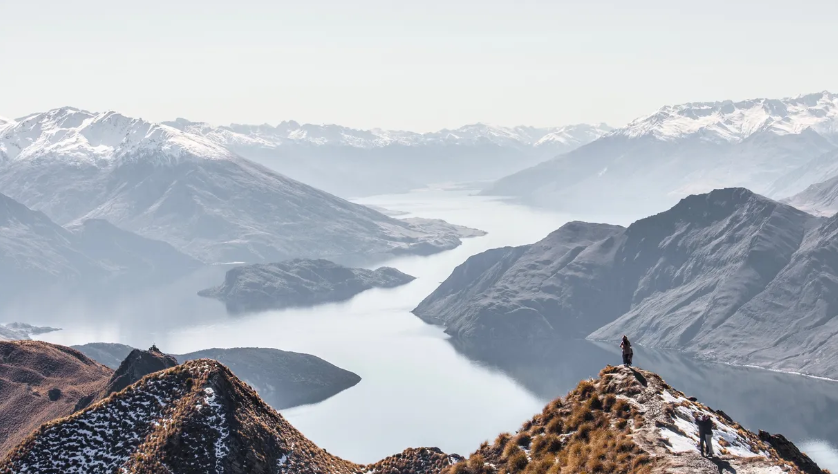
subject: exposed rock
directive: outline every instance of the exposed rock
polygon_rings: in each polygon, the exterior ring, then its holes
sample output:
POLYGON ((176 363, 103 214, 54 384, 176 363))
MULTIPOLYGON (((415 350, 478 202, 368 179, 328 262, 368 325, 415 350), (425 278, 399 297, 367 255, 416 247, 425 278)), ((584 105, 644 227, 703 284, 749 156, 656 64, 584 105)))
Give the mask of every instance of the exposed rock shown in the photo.
POLYGON ((765 431, 759 430, 759 438, 771 445, 782 458, 792 462, 802 471, 807 474, 820 474, 823 472, 818 465, 805 454, 800 451, 795 445, 780 434, 771 434, 765 431))
POLYGON ((174 357, 161 353, 153 347, 148 351, 143 351, 135 348, 125 359, 114 373, 106 388, 106 393, 109 394, 119 392, 138 381, 147 375, 156 372, 179 365, 177 361, 174 357))
POLYGON ((569 223, 538 244, 512 249, 496 249, 470 258, 413 311, 425 320, 447 326, 448 333, 489 345, 515 340, 548 339, 558 337, 589 337, 596 340, 618 341, 623 334, 640 345, 683 350, 701 357, 838 378, 838 317, 833 309, 838 303, 835 282, 838 278, 838 218, 822 219, 737 187, 685 198, 670 210, 638 221, 625 229, 597 224, 569 223))
POLYGON ((207 359, 197 359, 142 379, 129 390, 124 390, 83 411, 40 427, 0 462, 0 473, 33 472, 202 472, 300 474, 404 474, 476 474, 515 473, 557 465, 568 472, 668 472, 717 473, 720 465, 740 474, 771 472, 822 474, 816 466, 807 472, 780 456, 772 445, 734 422, 728 422, 700 403, 692 402, 653 373, 621 367, 605 367, 598 380, 583 381, 568 396, 551 402, 534 418, 524 423, 516 435, 502 434, 491 444, 485 442, 468 460, 430 448, 411 449, 368 466, 359 465, 333 456, 306 438, 223 365, 207 359), (693 420, 696 414, 710 415, 715 427, 713 444, 717 457, 704 459, 697 451, 697 429, 693 420))
POLYGON ((0 342, 0 459, 10 449, 41 424, 53 419, 69 415, 75 411, 78 404, 88 397, 94 398, 102 393, 113 372, 75 350, 38 341, 0 342))
POLYGON ((331 397, 342 391, 354 386, 361 381, 361 377, 349 371, 337 367, 318 357, 312 355, 266 348, 233 348, 229 349, 209 349, 175 356, 180 362, 198 359, 213 359, 230 368, 236 376, 252 386, 264 401, 277 410, 281 410, 301 405, 316 403, 331 397))
POLYGON ((391 288, 408 283, 415 278, 390 267, 384 267, 374 270, 345 267, 326 260, 315 260, 296 259, 279 263, 247 265, 234 268, 227 272, 224 283, 220 286, 200 291, 199 296, 216 298, 226 303, 228 310, 235 312, 255 311, 269 309, 277 309, 295 306, 308 306, 323 303, 347 300, 359 293, 372 288, 391 288))
MULTIPOLYGON (((216 348, 172 356, 181 362, 201 358, 213 359, 226 365, 240 378, 252 386, 267 403, 275 409, 280 410, 306 404, 317 403, 357 384, 361 379, 358 375, 335 366, 324 360, 312 355, 267 348, 237 348, 221 349, 216 348)), ((89 343, 75 348, 92 358, 116 369, 133 349, 128 345, 105 343, 89 343)))
POLYGON ((572 337, 584 337, 594 328, 609 321, 613 299, 608 297, 607 290, 596 287, 597 279, 605 272, 590 266, 593 275, 574 269, 575 261, 586 248, 620 233, 624 228, 612 225, 571 222, 536 244, 490 250, 471 257, 455 269, 447 279, 412 312, 428 322, 447 326, 446 332, 461 338, 488 339, 532 338, 547 335, 564 335, 572 337))
POLYGON ((597 379, 583 381, 565 397, 555 400, 546 406, 542 412, 523 424, 516 434, 502 434, 492 443, 486 443, 467 459, 446 470, 445 474, 483 474, 531 472, 586 472, 627 473, 717 473, 721 470, 743 474, 752 474, 776 472, 818 474, 824 473, 815 464, 810 472, 789 463, 773 446, 735 422, 716 416, 713 410, 700 403, 689 401, 685 395, 666 384, 658 375, 643 370, 620 367, 606 367, 597 379), (713 444, 715 457, 703 457, 698 450, 698 429, 694 420, 697 414, 709 415, 714 425, 713 444))

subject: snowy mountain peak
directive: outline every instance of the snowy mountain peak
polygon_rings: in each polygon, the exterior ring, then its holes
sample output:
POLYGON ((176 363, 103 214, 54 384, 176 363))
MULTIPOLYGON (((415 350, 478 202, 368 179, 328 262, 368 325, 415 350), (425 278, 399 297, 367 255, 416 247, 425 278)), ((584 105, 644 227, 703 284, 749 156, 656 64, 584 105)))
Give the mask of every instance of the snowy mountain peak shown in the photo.
POLYGON ((435 132, 423 133, 375 128, 368 130, 355 129, 333 124, 301 124, 295 121, 284 121, 276 126, 238 124, 216 127, 200 122, 191 122, 181 118, 165 124, 187 132, 202 135, 218 143, 233 146, 259 146, 273 148, 291 144, 304 144, 318 146, 344 146, 369 149, 394 145, 409 146, 448 145, 472 145, 489 144, 520 147, 539 146, 552 143, 580 146, 609 132, 611 128, 604 124, 592 125, 583 124, 549 128, 523 126, 505 127, 479 123, 470 124, 454 129, 443 129, 435 132))
POLYGON ((633 138, 650 136, 666 141, 672 141, 692 136, 696 136, 709 141, 732 142, 741 141, 758 132, 767 131, 778 135, 801 134, 808 128, 825 135, 838 134, 838 97, 827 91, 790 98, 778 99, 761 98, 739 101, 699 102, 665 106, 653 114, 635 120, 625 127, 613 133, 633 138))
POLYGON ((0 138, 0 155, 10 160, 55 159, 90 164, 118 159, 139 159, 151 156, 173 160, 188 158, 217 159, 233 158, 233 154, 224 148, 202 137, 185 133, 175 128, 125 116, 113 111, 94 113, 71 107, 63 107, 21 118, 6 125, 0 138))

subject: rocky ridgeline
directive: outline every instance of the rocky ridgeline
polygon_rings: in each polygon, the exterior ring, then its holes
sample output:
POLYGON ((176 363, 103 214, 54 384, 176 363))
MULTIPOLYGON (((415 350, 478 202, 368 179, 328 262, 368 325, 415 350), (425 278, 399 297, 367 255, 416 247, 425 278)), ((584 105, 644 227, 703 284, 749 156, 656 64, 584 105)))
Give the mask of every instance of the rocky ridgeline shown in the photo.
POLYGON ((410 449, 370 465, 359 465, 339 458, 316 446, 261 400, 256 393, 217 361, 200 358, 154 374, 76 414, 45 424, 21 443, 0 464, 0 473, 49 472, 76 473, 106 472, 143 473, 182 472, 186 473, 379 474, 610 473, 717 473, 724 469, 742 474, 761 473, 825 473, 782 436, 751 433, 721 412, 715 411, 667 385, 660 377, 650 372, 620 367, 606 367, 597 380, 584 380, 565 397, 555 400, 513 434, 500 434, 493 443, 484 443, 468 459, 446 454, 435 448, 410 449), (694 415, 709 414, 715 426, 714 448, 719 457, 705 458, 698 453, 694 415))

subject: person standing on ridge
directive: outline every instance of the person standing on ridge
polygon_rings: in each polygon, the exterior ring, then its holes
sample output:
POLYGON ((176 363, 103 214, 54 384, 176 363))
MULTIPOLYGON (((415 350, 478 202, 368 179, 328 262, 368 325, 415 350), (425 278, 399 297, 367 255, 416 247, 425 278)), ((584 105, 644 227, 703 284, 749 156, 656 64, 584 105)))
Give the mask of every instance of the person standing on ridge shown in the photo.
POLYGON ((633 354, 633 350, 631 344, 628 339, 626 335, 623 335, 621 344, 623 363, 626 367, 630 367, 632 363, 633 354))
POLYGON ((706 450, 706 456, 713 457, 714 455, 712 444, 713 423, 709 415, 697 415, 696 421, 699 431, 699 449, 702 455, 705 455, 706 450))

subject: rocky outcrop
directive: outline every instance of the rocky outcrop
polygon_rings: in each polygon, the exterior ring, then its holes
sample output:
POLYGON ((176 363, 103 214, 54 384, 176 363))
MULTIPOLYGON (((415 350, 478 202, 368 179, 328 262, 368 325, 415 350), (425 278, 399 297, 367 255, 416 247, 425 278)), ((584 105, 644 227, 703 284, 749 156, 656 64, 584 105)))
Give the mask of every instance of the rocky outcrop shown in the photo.
POLYGON ((596 340, 618 341, 624 333, 641 345, 681 350, 706 358, 838 378, 838 318, 832 308, 838 305, 834 282, 838 277, 838 218, 819 218, 740 188, 729 188, 686 198, 668 211, 635 222, 627 228, 579 223, 568 224, 537 244, 524 248, 495 250, 470 258, 413 311, 427 321, 445 325, 449 334, 489 346, 511 341, 587 336, 596 340), (607 229, 604 235, 595 235, 596 229, 607 229))
POLYGON ((119 392, 138 381, 149 374, 170 368, 179 364, 174 357, 162 353, 156 347, 152 347, 150 350, 146 351, 135 349, 130 353, 113 374, 106 388, 106 393, 109 394, 119 392))
POLYGON ((807 474, 820 474, 823 472, 817 464, 810 458, 806 454, 801 452, 795 445, 780 434, 771 434, 765 431, 760 430, 758 434, 760 439, 773 447, 780 457, 795 464, 801 471, 807 474))
POLYGON ((0 458, 38 426, 53 419, 69 415, 103 393, 112 371, 73 349, 37 341, 20 340, 0 343, 0 458))
POLYGON ((335 366, 324 360, 313 355, 267 348, 231 348, 229 349, 209 349, 175 356, 180 362, 198 359, 211 359, 226 365, 238 377, 254 388, 263 400, 276 410, 281 410, 297 406, 321 402, 361 382, 361 377, 354 373, 335 366))
POLYGON ((200 291, 198 295, 218 299, 226 303, 228 310, 235 313, 300 306, 309 306, 323 303, 347 300, 359 293, 372 288, 391 288, 411 282, 415 278, 390 267, 384 267, 374 270, 345 267, 326 260, 295 259, 278 263, 239 266, 228 271, 224 283, 220 286, 200 291))
POLYGON ((41 426, 0 461, 0 473, 35 472, 198 472, 298 474, 328 473, 333 474, 480 474, 546 472, 592 472, 659 473, 670 472, 717 473, 721 467, 742 474, 770 472, 823 474, 815 465, 806 471, 781 456, 772 444, 673 388, 654 373, 622 367, 605 367, 597 380, 584 380, 569 394, 548 404, 542 412, 524 423, 515 435, 501 433, 493 443, 485 442, 467 460, 432 448, 412 449, 366 466, 343 460, 318 447, 262 401, 254 391, 218 362, 199 358, 140 380, 137 384, 71 416, 41 426), (705 458, 698 453, 695 416, 708 415, 713 423, 715 457, 705 458))
POLYGON ((515 434, 503 433, 492 443, 486 443, 467 459, 443 471, 447 474, 481 474, 542 472, 665 473, 681 472, 716 474, 721 471, 748 474, 774 472, 820 474, 825 473, 813 463, 805 470, 798 465, 790 462, 769 443, 732 420, 727 420, 702 403, 691 400, 682 393, 671 387, 656 374, 638 369, 609 366, 602 370, 598 379, 584 380, 565 397, 554 400, 543 411, 524 423, 515 434), (709 415, 714 427, 713 440, 714 457, 704 457, 698 450, 698 430, 695 420, 698 415, 709 415))
MULTIPOLYGON (((223 349, 213 348, 190 353, 171 356, 182 362, 197 359, 211 359, 220 362, 231 369, 237 376, 252 386, 267 403, 275 409, 280 410, 302 405, 320 402, 356 385, 361 379, 358 375, 338 367, 318 357, 312 355, 269 348, 235 348, 223 349)), ((80 346, 72 346, 93 359, 116 369, 134 348, 126 345, 107 343, 90 343, 80 346)))

